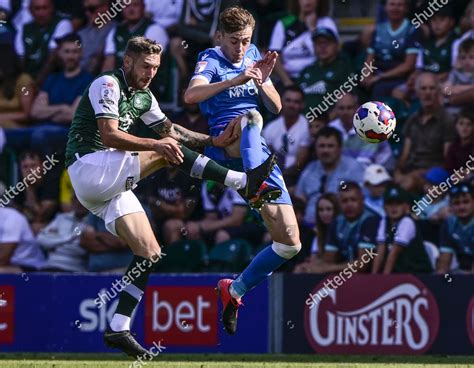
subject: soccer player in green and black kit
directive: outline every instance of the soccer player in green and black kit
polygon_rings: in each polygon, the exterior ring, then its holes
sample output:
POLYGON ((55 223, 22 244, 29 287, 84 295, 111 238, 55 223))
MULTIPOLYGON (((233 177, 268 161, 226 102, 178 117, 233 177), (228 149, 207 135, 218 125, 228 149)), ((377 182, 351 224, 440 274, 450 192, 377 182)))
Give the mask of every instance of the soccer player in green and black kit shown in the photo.
POLYGON ((131 316, 143 294, 153 265, 160 256, 160 247, 154 235, 150 224, 140 203, 132 191, 138 181, 161 168, 171 164, 196 178, 216 181, 239 191, 242 196, 248 198, 266 198, 266 192, 262 184, 273 168, 276 159, 272 155, 261 165, 245 173, 229 170, 219 165, 207 157, 190 150, 186 146, 199 148, 208 145, 224 147, 236 140, 232 133, 235 123, 230 125, 219 137, 213 137, 190 131, 172 123, 160 109, 156 100, 148 88, 160 64, 161 45, 143 37, 135 37, 128 42, 122 68, 102 74, 94 80, 84 93, 73 120, 66 151, 66 165, 78 200, 90 211, 104 220, 108 231, 124 240, 135 254, 126 274, 130 281, 121 293, 118 305, 109 327, 104 334, 104 341, 108 346, 119 349, 131 356, 137 357, 147 353, 130 334, 130 324, 131 316), (128 133, 130 126, 139 120, 166 138, 158 140, 136 137, 128 133))

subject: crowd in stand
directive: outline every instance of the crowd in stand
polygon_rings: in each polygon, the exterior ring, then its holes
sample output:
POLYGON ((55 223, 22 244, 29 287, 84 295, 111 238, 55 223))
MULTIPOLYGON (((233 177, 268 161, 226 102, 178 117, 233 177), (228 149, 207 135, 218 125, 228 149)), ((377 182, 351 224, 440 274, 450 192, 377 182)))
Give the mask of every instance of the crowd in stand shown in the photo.
MULTIPOLYGON (((83 92, 97 74, 120 67, 127 40, 136 35, 145 35, 163 45, 162 65, 150 88, 172 121, 202 133, 208 133, 207 120, 196 105, 184 103, 182 96, 193 73, 198 53, 209 47, 219 47, 218 17, 221 10, 237 4, 251 11, 257 21, 253 40, 262 54, 268 49, 280 53, 272 78, 282 97, 282 112, 276 117, 261 109, 265 122, 262 134, 270 148, 276 153, 297 214, 304 250, 282 270, 300 273, 338 272, 373 247, 379 256, 365 266, 364 272, 381 273, 407 272, 422 273, 474 272, 474 0, 455 0, 434 11, 427 0, 374 0, 368 15, 355 4, 334 4, 326 0, 232 0, 113 0, 0 0, 0 272, 58 271, 63 272, 108 271, 125 268, 132 256, 125 243, 106 231, 103 221, 91 215, 77 200, 63 162, 70 124, 83 92), (397 118, 397 130, 390 140, 377 144, 365 144, 352 128, 352 118, 360 104, 374 99, 391 105, 397 118), (359 14, 373 19, 357 31, 343 31, 343 14, 359 14)), ((256 212, 251 210, 235 191, 215 183, 192 179, 171 166, 146 179, 135 189, 148 214, 160 243, 167 249, 199 245, 205 250, 201 270, 220 269, 210 264, 219 252, 247 249, 249 257, 271 241, 256 212)), ((133 127, 133 135, 157 137, 139 122, 133 127)))

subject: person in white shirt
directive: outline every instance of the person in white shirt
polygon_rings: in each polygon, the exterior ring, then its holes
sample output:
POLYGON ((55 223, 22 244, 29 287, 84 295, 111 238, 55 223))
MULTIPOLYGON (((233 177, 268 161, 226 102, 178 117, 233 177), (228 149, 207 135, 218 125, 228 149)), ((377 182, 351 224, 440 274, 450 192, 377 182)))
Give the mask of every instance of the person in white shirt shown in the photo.
POLYGON ((154 21, 163 28, 166 29, 169 27, 178 23, 180 19, 183 7, 184 0, 145 0, 146 11, 152 15, 154 21))
POLYGON ((459 67, 458 61, 459 45, 465 40, 469 38, 474 39, 474 1, 471 1, 465 12, 467 18, 468 18, 471 28, 467 31, 458 39, 453 42, 452 47, 452 67, 459 67))
POLYGON ((302 114, 304 107, 304 93, 298 86, 291 86, 286 88, 282 96, 282 109, 279 117, 266 125, 262 131, 262 134, 271 150, 276 153, 279 161, 279 165, 282 169, 288 185, 292 182, 296 183, 297 177, 292 181, 291 177, 298 174, 298 169, 301 169, 298 154, 303 149, 307 149, 311 144, 311 136, 308 122, 302 114))
POLYGON ((277 22, 273 30, 269 46, 270 50, 279 52, 280 56, 275 67, 275 71, 284 86, 292 85, 303 69, 316 61, 316 59, 311 34, 317 27, 324 27, 332 29, 337 36, 338 34, 337 27, 333 19, 327 16, 328 12, 328 2, 323 0, 315 1, 296 0, 291 2, 295 8, 293 14, 286 16, 277 22))
MULTIPOLYGON (((43 266, 45 262, 44 255, 35 239, 33 232, 25 216, 14 208, 3 207, 3 203, 0 207, 0 273, 10 273, 34 271, 40 270, 43 266)), ((0 198, 3 198, 4 190, 0 191, 0 198)))

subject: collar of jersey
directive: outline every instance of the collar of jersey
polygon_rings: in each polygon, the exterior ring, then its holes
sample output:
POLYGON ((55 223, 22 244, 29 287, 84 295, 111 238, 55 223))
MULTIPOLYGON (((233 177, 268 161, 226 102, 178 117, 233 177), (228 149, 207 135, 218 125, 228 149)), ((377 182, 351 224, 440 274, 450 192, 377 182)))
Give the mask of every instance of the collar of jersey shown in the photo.
POLYGON ((220 46, 216 46, 214 49, 215 51, 218 55, 236 68, 241 68, 245 60, 245 56, 247 55, 247 52, 245 53, 243 58, 241 62, 239 63, 232 63, 223 53, 220 46))
POLYGON ((122 67, 118 69, 121 71, 122 75, 122 77, 127 88, 126 89, 127 93, 131 95, 137 92, 134 88, 129 86, 125 76, 125 73, 122 67))
POLYGON ((387 30, 391 36, 396 36, 403 32, 408 25, 408 20, 405 18, 399 28, 395 31, 393 30, 389 21, 387 22, 388 24, 387 30))

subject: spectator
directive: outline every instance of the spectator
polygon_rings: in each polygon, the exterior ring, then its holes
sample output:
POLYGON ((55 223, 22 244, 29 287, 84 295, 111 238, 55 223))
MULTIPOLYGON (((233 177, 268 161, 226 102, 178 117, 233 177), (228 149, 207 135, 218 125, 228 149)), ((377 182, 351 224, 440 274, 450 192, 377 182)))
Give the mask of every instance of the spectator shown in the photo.
POLYGON ((295 185, 301 169, 301 164, 298 160, 298 152, 302 149, 307 149, 311 144, 309 127, 308 122, 302 114, 304 103, 304 93, 298 86, 291 86, 286 88, 282 96, 282 109, 279 117, 266 125, 263 130, 262 134, 271 150, 277 154, 279 167, 282 169, 287 185, 291 186, 295 185))
POLYGON ((380 218, 364 208, 364 200, 362 190, 358 184, 354 182, 347 182, 344 187, 341 187, 338 195, 341 212, 331 224, 329 230, 324 249, 323 261, 313 268, 314 272, 319 273, 339 272, 348 266, 348 261, 357 266, 357 270, 363 272, 367 270, 375 250, 377 228, 380 222, 380 218))
POLYGON ((310 254, 304 261, 296 266, 293 273, 313 273, 312 269, 314 265, 318 266, 321 261, 324 254, 324 244, 326 240, 329 227, 340 211, 337 196, 333 193, 325 193, 319 197, 317 203, 314 233, 314 237, 311 239, 310 248, 310 254))
POLYGON ((47 258, 43 270, 57 272, 83 272, 87 271, 87 265, 88 251, 83 247, 81 235, 86 225, 88 210, 82 206, 75 197, 72 203, 72 211, 70 212, 57 214, 53 221, 40 231, 37 237, 37 241, 47 253, 47 258))
POLYGON ((145 9, 144 0, 131 0, 122 11, 123 22, 112 29, 107 36, 105 47, 105 60, 101 71, 109 71, 119 67, 122 65, 126 44, 130 38, 139 35, 153 40, 160 44, 165 51, 169 41, 167 33, 162 27, 145 17, 145 9))
POLYGON ((310 162, 303 171, 298 181, 295 192, 296 196, 304 200, 307 204, 305 216, 305 221, 308 226, 313 227, 314 223, 316 203, 320 195, 326 192, 337 192, 338 188, 344 186, 345 182, 354 181, 362 184, 364 171, 362 165, 352 158, 342 155, 342 140, 341 135, 338 130, 330 127, 324 127, 317 135, 314 149, 319 160, 310 162))
POLYGON ((364 192, 365 202, 364 200, 365 207, 372 211, 382 218, 385 217, 384 202, 383 196, 389 183, 392 181, 392 178, 385 168, 378 164, 372 164, 365 169, 364 176, 364 192))
POLYGON ((428 40, 422 43, 423 48, 420 59, 422 68, 427 71, 437 74, 439 80, 444 81, 447 77, 451 69, 452 62, 451 57, 452 45, 456 37, 456 35, 453 29, 456 23, 452 7, 448 6, 444 6, 439 10, 430 18, 429 22, 432 34, 428 40))
MULTIPOLYGON (((35 271, 42 268, 45 260, 40 248, 35 240, 32 230, 25 216, 13 208, 0 206, 0 273, 25 272, 35 271)), ((4 191, 0 191, 0 198, 4 197, 4 191)))
POLYGON ((381 272, 384 274, 399 273, 428 273, 432 271, 431 265, 427 254, 424 247, 423 240, 419 227, 410 214, 410 206, 411 200, 409 195, 401 187, 393 186, 386 189, 384 196, 386 217, 382 219, 378 228, 377 239, 377 255, 373 264, 372 271, 375 274, 381 272))
POLYGON ((389 142, 385 141, 378 144, 367 144, 358 137, 353 127, 353 117, 357 110, 358 106, 358 99, 356 95, 348 93, 336 102, 335 113, 336 119, 330 122, 328 126, 335 128, 341 132, 343 139, 343 154, 344 154, 357 160, 365 167, 373 163, 377 163, 389 168, 393 168, 394 162, 392 151, 389 142))
POLYGON ((21 183, 23 183, 24 190, 19 192, 14 198, 14 206, 25 214, 32 226, 33 231, 36 233, 50 221, 53 217, 58 208, 59 186, 59 166, 54 167, 58 162, 53 155, 42 162, 41 155, 36 152, 30 151, 26 151, 21 154, 19 158, 21 174, 21 183))
POLYGON ((2 25, 1 27, 0 25, 0 44, 5 44, 12 45, 14 41, 14 31, 8 21, 8 14, 7 9, 4 8, 0 1, 0 21, 2 25))
POLYGON ((236 191, 218 184, 212 181, 206 181, 202 183, 201 196, 205 213, 204 219, 198 221, 178 222, 174 222, 173 227, 170 226, 166 228, 169 238, 168 244, 172 242, 180 239, 184 236, 192 240, 204 240, 211 244, 219 243, 228 240, 229 236, 237 237, 242 237, 246 235, 241 227, 247 214, 247 204, 236 191))
POLYGON ((460 44, 467 39, 474 39, 474 1, 471 0, 470 4, 468 6, 465 11, 465 17, 467 18, 467 22, 471 27, 458 39, 453 43, 452 50, 452 63, 453 67, 458 67, 458 61, 459 63, 458 55, 460 44))
POLYGON ((58 55, 63 67, 63 71, 49 75, 34 102, 32 109, 32 115, 39 120, 38 124, 32 128, 31 144, 33 149, 46 154, 51 154, 55 152, 62 153, 64 152, 70 125, 79 105, 80 99, 84 91, 93 79, 92 75, 81 69, 80 64, 82 48, 77 46, 81 41, 80 37, 75 34, 69 34, 57 40, 58 48, 58 55))
POLYGON ((0 55, 3 55, 0 59, 0 127, 7 128, 18 128, 27 123, 34 98, 34 83, 31 77, 27 74, 22 72, 21 63, 16 55, 12 45, 4 44, 0 44, 0 55))
POLYGON ((453 215, 449 216, 444 222, 441 228, 440 235, 440 256, 438 261, 437 270, 438 273, 444 274, 450 271, 457 271, 474 273, 474 189, 466 183, 451 187, 449 196, 450 200, 450 205, 453 215), (451 268, 453 258, 456 258, 459 264, 459 270, 451 268))
POLYGON ((455 126, 456 132, 456 136, 451 146, 449 147, 445 162, 445 167, 451 172, 464 166, 470 158, 470 155, 474 156, 474 112, 470 109, 465 108, 457 118, 455 126))
POLYGON ((115 25, 114 21, 103 22, 99 15, 106 14, 109 9, 109 0, 83 0, 83 5, 87 20, 87 24, 77 32, 82 42, 82 49, 81 68, 86 71, 96 76, 101 70, 104 60, 104 52, 106 37, 115 25))
POLYGON ((169 244, 180 239, 180 235, 173 232, 172 229, 178 226, 176 222, 180 224, 184 221, 192 220, 196 220, 202 215, 200 193, 201 182, 187 175, 175 168, 167 168, 160 171, 145 181, 144 185, 140 185, 146 193, 146 201, 151 209, 157 234, 163 234, 165 244, 169 244))
POLYGON ((421 105, 421 110, 410 116, 406 122, 403 130, 404 142, 402 153, 395 172, 395 181, 402 186, 405 190, 421 192, 423 183, 422 180, 423 175, 432 167, 439 166, 443 164, 450 145, 454 137, 453 120, 451 116, 443 109, 440 103, 440 93, 439 84, 435 75, 431 73, 421 73, 416 82, 416 89, 421 105))
POLYGON ((16 52, 23 60, 26 72, 35 78, 37 84, 41 85, 45 78, 49 73, 53 65, 54 55, 53 51, 57 48, 55 40, 73 31, 71 21, 62 18, 55 13, 53 0, 31 0, 30 9, 33 21, 24 25, 18 31, 15 41, 16 52))
POLYGON ((385 10, 388 20, 385 22, 377 24, 371 45, 368 50, 368 55, 366 61, 366 65, 374 65, 377 69, 376 73, 364 79, 362 83, 365 87, 372 90, 372 99, 390 96, 393 89, 404 82, 407 78, 415 69, 417 55, 419 51, 418 36, 417 30, 406 17, 408 9, 408 5, 406 0, 387 0, 385 10))
POLYGON ((310 140, 311 144, 307 147, 300 147, 299 151, 297 154, 297 161, 301 167, 305 167, 308 162, 317 159, 316 153, 315 153, 313 148, 315 143, 316 138, 320 130, 329 125, 329 113, 324 113, 318 116, 309 124, 310 140))
MULTIPOLYGON (((474 84, 474 38, 472 39, 467 39, 462 42, 459 47, 459 70, 454 69, 450 73, 447 81, 444 85, 443 91, 446 96, 463 94, 473 88, 474 84)), ((456 113, 460 111, 461 107, 449 107, 450 112, 456 113)))
POLYGON ((196 61, 196 56, 205 49, 211 47, 216 43, 220 33, 218 32, 219 14, 225 9, 239 4, 239 0, 226 0, 202 2, 198 0, 186 0, 184 5, 176 32, 172 36, 170 43, 170 52, 178 67, 181 82, 189 79, 189 75, 193 73, 193 67, 196 61))
POLYGON ((154 0, 145 0, 145 6, 147 13, 151 14, 153 21, 163 28, 167 30, 169 34, 176 30, 175 29, 180 20, 181 14, 185 0, 162 0, 158 1, 154 0))
POLYGON ((425 205, 421 214, 420 219, 438 222, 445 219, 449 214, 449 201, 444 190, 443 189, 439 190, 441 184, 448 185, 445 183, 449 182, 450 176, 448 171, 441 167, 434 167, 424 174, 424 195, 420 201, 425 205))
POLYGON ((317 28, 328 28, 332 30, 334 34, 338 34, 337 28, 335 22, 328 16, 329 10, 329 2, 326 0, 299 0, 292 2, 293 11, 291 15, 286 16, 277 22, 273 30, 270 42, 269 49, 273 51, 277 51, 280 55, 275 67, 275 71, 284 86, 288 86, 293 84, 305 67, 313 64, 316 60, 313 45, 311 38, 311 33, 317 28))
POLYGON ((351 73, 352 67, 347 58, 344 58, 339 50, 339 43, 336 32, 329 28, 317 28, 312 35, 315 53, 317 57, 317 61, 303 69, 298 79, 297 83, 303 89, 305 97, 305 106, 307 113, 306 115, 311 123, 310 114, 315 115, 314 111, 317 109, 318 113, 325 112, 331 107, 331 103, 325 100, 327 95, 332 94, 335 90, 340 88, 347 80, 351 73))
MULTIPOLYGON (((209 134, 209 130, 208 121, 202 114, 199 107, 199 104, 191 104, 183 102, 183 107, 183 111, 177 114, 172 120, 173 122, 178 124, 190 130, 204 134, 209 134)), ((182 100, 184 101, 184 94, 185 90, 183 90, 182 96, 182 100)))

